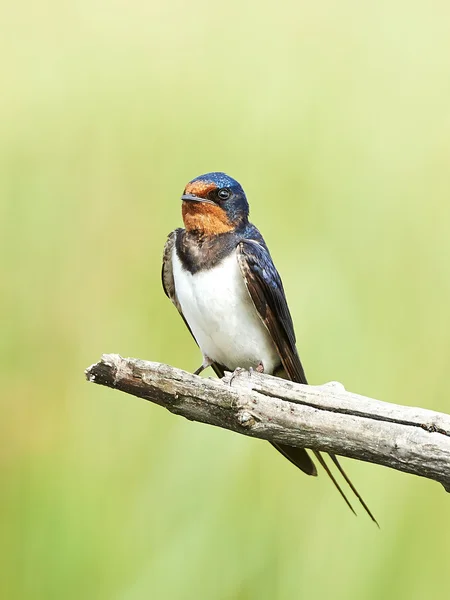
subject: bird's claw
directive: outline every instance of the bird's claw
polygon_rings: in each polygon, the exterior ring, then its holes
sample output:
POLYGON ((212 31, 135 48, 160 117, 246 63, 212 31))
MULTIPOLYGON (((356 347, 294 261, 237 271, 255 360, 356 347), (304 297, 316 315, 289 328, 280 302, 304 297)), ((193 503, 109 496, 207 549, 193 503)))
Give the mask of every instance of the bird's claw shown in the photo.
POLYGON ((231 386, 236 376, 242 372, 246 370, 245 369, 240 367, 237 367, 233 372, 231 375, 229 382, 230 387, 231 386))
POLYGON ((264 373, 264 366, 261 360, 255 368, 251 367, 250 366, 248 370, 249 374, 249 377, 251 377, 254 371, 255 371, 262 374, 264 373))
MULTIPOLYGON (((255 371, 262 374, 264 373, 264 366, 261 360, 255 368, 254 368, 250 366, 247 371, 249 376, 250 379, 251 377, 253 372, 255 371)), ((237 375, 242 372, 246 370, 245 369, 240 367, 237 367, 233 372, 230 378, 229 385, 231 386, 236 376, 237 375)))

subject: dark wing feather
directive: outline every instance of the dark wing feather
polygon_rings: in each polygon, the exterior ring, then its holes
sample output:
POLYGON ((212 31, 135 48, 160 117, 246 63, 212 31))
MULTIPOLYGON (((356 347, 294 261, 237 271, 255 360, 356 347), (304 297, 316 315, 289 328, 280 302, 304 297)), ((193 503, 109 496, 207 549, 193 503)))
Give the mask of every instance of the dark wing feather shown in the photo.
POLYGON ((164 247, 161 278, 164 291, 166 295, 176 307, 181 316, 183 316, 181 308, 176 295, 174 278, 173 273, 172 257, 177 235, 177 230, 174 230, 169 234, 164 247))
POLYGON ((166 295, 170 299, 177 309, 185 324, 195 341, 195 338, 189 325, 183 314, 180 304, 176 295, 175 284, 173 274, 172 258, 173 250, 176 240, 177 234, 179 230, 174 230, 169 234, 164 247, 163 256, 162 271, 161 276, 163 289, 166 295))
MULTIPOLYGON (((237 251, 238 260, 247 288, 255 306, 263 322, 267 328, 276 347, 286 375, 289 379, 298 383, 307 384, 306 377, 296 347, 296 342, 293 324, 287 303, 281 279, 273 263, 269 252, 263 243, 255 240, 245 240, 240 242, 237 251)), ((285 457, 307 474, 314 475, 318 474, 314 464, 305 449, 301 449, 279 444, 273 444, 285 457)), ((334 454, 328 454, 373 521, 378 524, 364 501, 351 482, 334 454)), ((314 455, 325 470, 351 510, 355 512, 348 499, 319 452, 314 451, 314 455)))
POLYGON ((280 359, 289 379, 300 383, 307 384, 306 377, 296 349, 296 342, 293 324, 287 303, 281 279, 273 263, 268 251, 261 243, 251 240, 244 240, 238 245, 237 254, 240 267, 249 293, 261 318, 268 330, 277 349, 280 359))
MULTIPOLYGON (((296 349, 296 342, 293 324, 287 303, 281 279, 274 265, 267 249, 257 241, 247 240, 240 242, 237 251, 238 261, 249 293, 261 318, 273 339, 285 371, 291 380, 306 384, 307 380, 296 349)), ((271 444, 291 462, 308 475, 317 476, 317 471, 313 462, 305 449, 297 448, 282 444, 271 444)))

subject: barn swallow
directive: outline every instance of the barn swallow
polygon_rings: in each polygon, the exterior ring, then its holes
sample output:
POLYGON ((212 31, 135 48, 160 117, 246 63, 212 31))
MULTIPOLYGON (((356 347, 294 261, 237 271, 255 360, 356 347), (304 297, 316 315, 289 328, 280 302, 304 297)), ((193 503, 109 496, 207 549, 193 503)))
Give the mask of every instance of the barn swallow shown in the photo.
MULTIPOLYGON (((281 279, 262 236, 257 228, 249 222, 249 205, 243 189, 237 181, 222 172, 213 172, 197 177, 188 183, 181 197, 184 228, 176 229, 169 235, 164 249, 162 279, 164 291, 176 307, 202 352, 203 360, 196 374, 210 366, 220 378, 226 371, 233 371, 238 368, 253 369, 304 384, 307 380, 297 350, 294 328, 281 279)), ((317 476, 316 466, 307 450, 276 443, 274 447, 292 463, 308 475, 317 476)), ((334 454, 329 454, 330 459, 373 521, 377 523, 373 515, 345 472, 334 454)), ((351 510, 355 512, 343 490, 319 451, 312 450, 312 454, 328 475, 351 510)))

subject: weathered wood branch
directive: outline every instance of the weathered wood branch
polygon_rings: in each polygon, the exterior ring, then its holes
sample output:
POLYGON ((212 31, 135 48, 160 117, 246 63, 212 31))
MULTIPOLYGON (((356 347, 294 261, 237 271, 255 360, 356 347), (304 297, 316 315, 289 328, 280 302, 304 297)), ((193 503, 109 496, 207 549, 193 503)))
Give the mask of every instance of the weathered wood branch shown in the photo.
POLYGON ((450 415, 419 408, 390 404, 348 392, 338 382, 319 386, 307 386, 257 373, 244 371, 228 374, 222 379, 206 379, 167 365, 108 354, 85 371, 89 381, 123 391, 163 406, 171 412, 190 419, 232 430, 238 433, 281 443, 324 451, 385 466, 440 482, 450 492, 450 415))

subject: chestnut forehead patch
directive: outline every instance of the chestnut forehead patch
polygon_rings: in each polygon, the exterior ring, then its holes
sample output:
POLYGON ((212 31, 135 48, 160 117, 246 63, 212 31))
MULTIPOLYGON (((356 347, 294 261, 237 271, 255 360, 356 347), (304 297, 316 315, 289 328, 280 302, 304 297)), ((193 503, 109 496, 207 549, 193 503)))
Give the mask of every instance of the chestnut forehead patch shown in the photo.
POLYGON ((200 181, 195 181, 188 183, 185 189, 185 193, 194 195, 202 198, 206 198, 209 192, 216 189, 218 187, 215 183, 207 181, 203 181, 199 180, 200 181))

